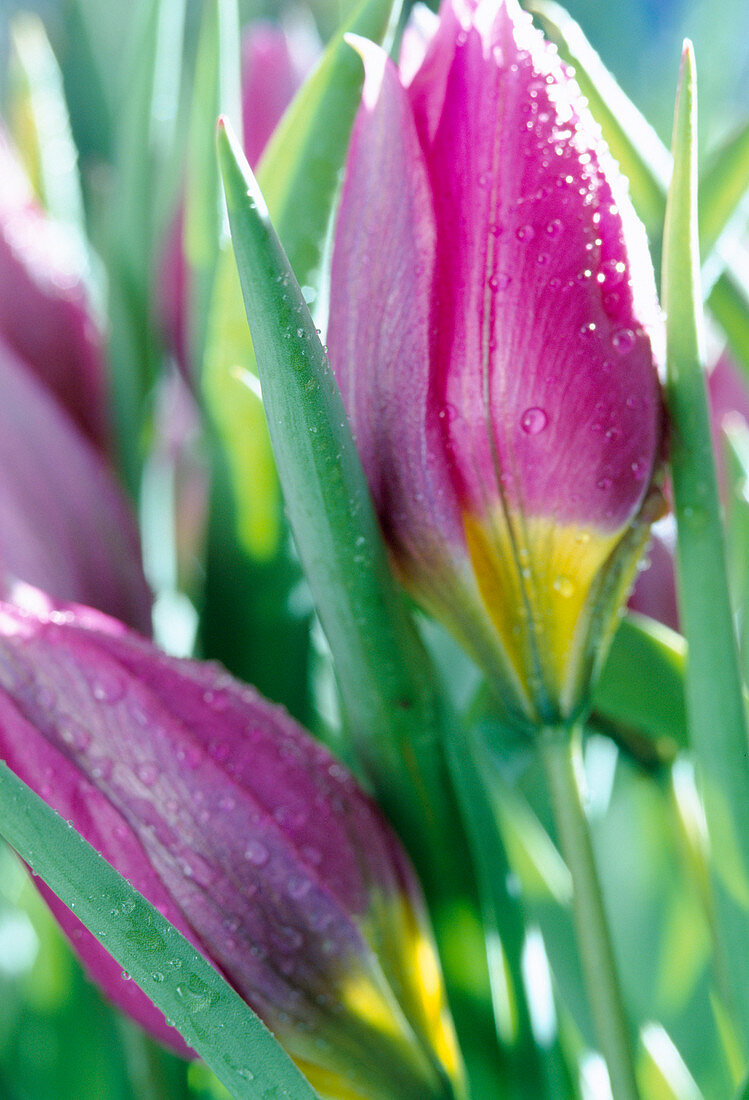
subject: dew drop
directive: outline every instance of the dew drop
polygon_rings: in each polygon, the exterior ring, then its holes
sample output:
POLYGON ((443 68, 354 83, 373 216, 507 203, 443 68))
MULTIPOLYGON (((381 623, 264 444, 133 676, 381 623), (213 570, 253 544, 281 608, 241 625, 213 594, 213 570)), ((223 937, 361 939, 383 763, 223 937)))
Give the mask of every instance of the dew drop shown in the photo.
POLYGON ((597 487, 602 490, 605 491, 611 488, 613 484, 613 481, 611 477, 606 476, 599 479, 597 483, 597 487))
POLYGON ((309 879, 297 876, 289 879, 287 885, 287 891, 289 896, 295 900, 300 900, 308 894, 311 888, 311 883, 309 879))
POLYGON ((516 236, 518 240, 525 241, 531 241, 535 235, 535 231, 532 225, 527 224, 519 227, 516 231, 516 236))
POLYGON ((570 578, 562 575, 555 577, 553 584, 553 589, 561 596, 566 599, 572 598, 575 588, 574 584, 570 578))
POLYGON ((268 862, 269 856, 268 850, 259 840, 250 840, 245 847, 244 858, 253 865, 259 867, 264 865, 268 862))
POLYGON ((137 768, 136 773, 139 780, 146 786, 151 787, 156 783, 159 773, 157 766, 153 762, 140 764, 137 768))
POLYGON ((529 435, 536 435, 543 431, 548 423, 548 417, 545 411, 539 407, 530 407, 524 413, 521 419, 521 427, 524 432, 529 435))
POLYGON ((643 459, 636 459, 631 465, 631 470, 635 480, 640 481, 644 478, 647 472, 647 462, 643 459))
POLYGON ((635 347, 636 339, 634 332, 628 328, 623 328, 614 332, 611 339, 612 347, 621 355, 625 355, 635 347))
POLYGON ((563 225, 560 219, 554 219, 547 224, 546 229, 546 234, 551 238, 557 237, 562 231, 563 225))

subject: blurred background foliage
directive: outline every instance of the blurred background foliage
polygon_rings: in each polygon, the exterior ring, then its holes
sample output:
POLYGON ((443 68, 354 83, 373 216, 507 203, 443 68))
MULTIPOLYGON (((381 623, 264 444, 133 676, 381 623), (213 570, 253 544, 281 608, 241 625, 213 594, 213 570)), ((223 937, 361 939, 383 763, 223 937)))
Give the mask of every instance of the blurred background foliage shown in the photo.
MULTIPOLYGON (((737 1086, 733 1036, 711 999, 709 920, 704 863, 704 833, 689 764, 652 759, 645 765, 596 734, 586 744, 592 828, 632 1015, 645 1021, 641 1057, 646 1100, 730 1098, 737 1086)), ((227 1095, 202 1066, 187 1066, 163 1052, 108 1007, 85 978, 15 857, 0 849, 0 1099, 5 1100, 146 1100, 227 1095)), ((324 645, 309 630, 311 606, 289 547, 270 560, 253 557, 238 538, 216 546, 210 530, 225 534, 225 524, 209 529, 207 561, 190 579, 167 577, 162 590, 176 599, 163 605, 177 617, 185 611, 186 652, 194 624, 176 596, 184 588, 204 614, 198 646, 203 655, 221 659, 322 733, 334 702, 324 645)), ((87 235, 111 274, 126 129, 138 88, 139 27, 150 4, 83 0, 0 1, 0 69, 6 113, 15 75, 11 57, 11 25, 29 11, 41 17, 61 72, 81 172, 87 235)), ((668 144, 682 37, 692 37, 700 68, 702 160, 749 117, 749 5, 740 0, 632 0, 618 4, 570 0, 567 7, 629 96, 668 144)), ((511 866, 508 882, 533 933, 527 937, 524 960, 531 972, 533 1028, 542 1046, 558 1033, 568 1053, 593 1046, 569 911, 569 880, 554 843, 554 829, 540 769, 523 746, 509 743, 485 771, 511 866), (540 929, 549 959, 533 948, 540 929)), ((113 322, 114 354, 135 356, 146 377, 156 376, 161 350, 149 301, 157 256, 179 199, 203 2, 188 0, 185 13, 185 63, 178 88, 164 88, 162 162, 149 184, 149 219, 142 227, 141 254, 127 257, 150 272, 143 301, 128 301, 131 345, 123 337, 129 328, 113 322)), ((354 5, 343 0, 310 0, 305 4, 240 0, 241 23, 261 18, 305 20, 324 43, 354 5)), ((456 699, 465 706, 476 674, 431 623, 425 630, 428 642, 451 675, 456 699)), ((454 951, 465 953, 466 999, 474 997, 467 944, 476 942, 472 913, 454 913, 454 951)), ((214 507, 231 508, 222 458, 203 441, 214 476, 214 507)), ((602 1096, 595 1058, 587 1066, 588 1096, 602 1096)), ((506 1096, 526 1096, 522 1082, 507 1068, 506 1096)), ((150 481, 158 514, 159 480, 150 481)), ((133 227, 133 211, 124 212, 126 231, 133 227)))

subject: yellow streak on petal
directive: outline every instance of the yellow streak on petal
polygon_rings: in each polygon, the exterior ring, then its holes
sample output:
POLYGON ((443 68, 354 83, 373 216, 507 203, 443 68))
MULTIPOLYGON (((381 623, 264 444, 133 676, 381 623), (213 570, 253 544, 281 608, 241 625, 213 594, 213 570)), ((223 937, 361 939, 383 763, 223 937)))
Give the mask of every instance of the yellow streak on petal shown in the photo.
POLYGON ((591 587, 622 535, 622 531, 607 534, 579 525, 562 525, 546 517, 510 517, 513 531, 523 531, 523 544, 519 550, 514 549, 507 518, 499 507, 489 520, 466 513, 464 518, 467 546, 482 599, 498 633, 507 657, 522 683, 528 685, 531 698, 538 699, 540 686, 558 703, 565 696, 569 684, 574 678, 578 650, 584 639, 576 638, 576 629, 585 609, 591 587), (542 686, 537 683, 539 671, 543 681, 542 686), (534 648, 540 668, 535 667, 534 648))
MULTIPOLYGON (((387 943, 378 942, 376 950, 381 959, 385 951, 389 957, 383 960, 385 970, 391 977, 391 983, 406 1018, 425 1046, 429 1048, 452 1080, 462 1088, 463 1067, 456 1036, 447 1004, 439 960, 428 928, 420 918, 407 895, 400 894, 386 898, 381 896, 377 899, 377 924, 390 930, 387 943)), ((374 947, 373 937, 365 923, 365 934, 374 947)))
POLYGON ((300 1058, 295 1058, 294 1061, 316 1091, 320 1096, 337 1100, 368 1100, 367 1094, 353 1088, 343 1075, 336 1072, 300 1058))

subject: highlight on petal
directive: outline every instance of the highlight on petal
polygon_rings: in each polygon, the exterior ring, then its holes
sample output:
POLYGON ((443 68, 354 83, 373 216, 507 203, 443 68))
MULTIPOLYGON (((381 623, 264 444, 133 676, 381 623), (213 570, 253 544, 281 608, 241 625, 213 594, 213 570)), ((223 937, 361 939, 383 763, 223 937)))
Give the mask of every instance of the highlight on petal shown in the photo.
MULTIPOLYGON (((324 1095, 372 1098, 452 1096, 448 1082, 461 1075, 423 900, 406 856, 378 811, 342 766, 284 713, 216 667, 168 657, 117 623, 89 609, 48 610, 39 595, 30 610, 0 604, 0 753, 14 771, 66 818, 209 958, 262 1017, 324 1095)), ((112 998, 158 1036, 180 1049, 180 1039, 157 1019, 148 998, 124 980, 105 952, 58 902, 54 910, 91 972, 112 998)))
POLYGON ((0 126, 0 244, 0 336, 27 363, 61 403, 82 431, 103 451, 109 439, 106 418, 106 374, 102 335, 95 322, 84 282, 86 263, 79 244, 66 227, 50 220, 39 207, 6 136, 0 126))
POLYGON ((513 0, 448 0, 417 71, 383 78, 378 95, 365 95, 349 155, 334 248, 328 345, 396 566, 411 592, 449 625, 484 667, 493 671, 513 712, 524 722, 555 721, 579 709, 647 534, 647 526, 661 508, 658 487, 663 454, 664 414, 657 369, 662 352, 662 326, 645 236, 630 204, 626 186, 568 70, 513 0), (428 217, 433 243, 416 235, 428 217), (376 140, 386 125, 390 142, 376 140))
POLYGON ((43 589, 59 601, 84 602, 115 616, 147 635, 150 631, 150 594, 141 567, 139 541, 134 518, 104 459, 84 437, 39 381, 0 339, 0 589, 0 595, 11 598, 15 582, 24 581, 43 589))

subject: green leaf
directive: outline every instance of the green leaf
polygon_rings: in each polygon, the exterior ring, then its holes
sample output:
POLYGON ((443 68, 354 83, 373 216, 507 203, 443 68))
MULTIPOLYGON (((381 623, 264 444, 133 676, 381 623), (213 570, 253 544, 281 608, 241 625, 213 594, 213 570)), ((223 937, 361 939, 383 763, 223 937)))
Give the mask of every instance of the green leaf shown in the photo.
POLYGON ((282 1095, 292 1100, 312 1100, 317 1095, 257 1016, 192 945, 85 841, 2 763, 0 763, 0 832, 24 860, 92 932, 208 1064, 237 1100, 264 1100, 282 1095))
POLYGON ((219 124, 218 145, 236 257, 255 348, 274 450, 291 526, 331 649, 347 716, 371 775, 378 777, 385 803, 399 817, 411 817, 411 835, 417 822, 437 822, 445 808, 428 803, 443 782, 435 773, 440 753, 436 750, 437 706, 426 655, 408 615, 404 600, 392 579, 362 466, 353 442, 338 388, 303 296, 268 217, 267 208, 237 142, 226 126, 219 124), (408 745, 417 750, 421 759, 411 758, 407 773, 408 745))
POLYGON ((716 952, 719 978, 728 991, 745 1044, 749 1050, 749 845, 749 757, 745 708, 730 601, 724 542, 703 371, 697 213, 696 136, 696 80, 691 45, 685 45, 674 126, 674 173, 668 199, 664 237, 663 302, 667 317, 667 395, 672 421, 672 473, 678 532, 678 584, 680 613, 689 648, 686 682, 689 735, 701 765, 701 783, 711 847, 716 903, 716 952))
POLYGON ((472 740, 450 738, 447 743, 453 781, 459 798, 477 872, 495 1016, 499 1036, 503 1044, 512 1054, 512 1070, 516 1077, 516 1088, 531 1091, 538 1097, 548 1096, 544 1057, 534 1038, 521 963, 526 930, 519 899, 509 893, 510 863, 480 775, 486 772, 486 762, 479 763, 480 746, 472 740))
POLYGON ((204 5, 192 89, 191 113, 188 133, 183 243, 190 274, 190 349, 194 363, 201 363, 208 326, 221 240, 225 236, 221 184, 215 156, 215 119, 223 113, 241 130, 240 53, 239 21, 237 0, 210 0, 204 5))
MULTIPOLYGON (((381 42, 392 20, 393 0, 364 0, 344 27, 334 37, 321 60, 284 115, 261 161, 258 177, 275 226, 298 282, 307 288, 308 300, 314 300, 319 292, 321 258, 338 183, 363 82, 362 64, 343 36, 351 31, 381 42)), ((271 561, 282 537, 282 521, 278 487, 257 375, 257 368, 230 241, 224 241, 219 252, 207 323, 206 343, 201 376, 204 398, 223 445, 229 467, 240 544, 254 560, 263 563, 271 561)), ((196 94, 196 103, 205 103, 204 93, 196 94)), ((206 163, 204 150, 197 166, 206 163)), ((212 140, 215 111, 209 131, 212 140)), ((209 157, 215 171, 215 157, 209 157)))
POLYGON ((185 0, 142 0, 133 20, 133 36, 128 44, 127 89, 120 115, 115 192, 111 207, 118 212, 111 224, 106 258, 109 277, 110 360, 112 369, 114 424, 122 473, 131 494, 137 498, 141 469, 146 397, 152 386, 160 366, 153 337, 152 276, 155 195, 158 189, 159 168, 168 146, 156 121, 159 113, 158 97, 165 85, 174 84, 181 65, 181 51, 173 49, 175 35, 180 41, 185 0))
POLYGON ((727 501, 726 514, 729 570, 733 596, 733 605, 736 611, 739 624, 739 636, 744 684, 749 683, 749 470, 749 430, 743 417, 737 416, 723 425, 723 432, 725 447, 727 484, 727 501))
POLYGON ((281 120, 262 157, 256 174, 272 219, 298 281, 303 285, 317 286, 315 277, 321 262, 327 228, 363 83, 361 60, 343 38, 350 32, 381 43, 397 19, 400 4, 391 0, 362 0, 351 19, 333 38, 316 70, 304 85, 281 120))
POLYGON ((85 226, 76 147, 73 140, 60 71, 42 22, 35 14, 19 14, 11 23, 11 33, 13 48, 11 116, 15 141, 42 204, 53 218, 72 227, 83 241, 85 226))
POLYGON ((647 1023, 641 1031, 641 1045, 638 1061, 638 1082, 642 1095, 651 1100, 703 1100, 702 1094, 670 1037, 660 1024, 647 1023))
POLYGON ((743 229, 749 218, 746 199, 749 194, 749 122, 730 138, 713 157, 700 178, 699 197, 700 204, 699 219, 701 256, 708 257, 724 232, 735 224, 737 230, 743 229))
POLYGON ((718 279, 710 292, 708 303, 712 315, 724 331, 732 354, 749 381, 749 289, 747 289, 747 280, 732 269, 726 269, 718 279))
MULTIPOLYGON (((448 776, 442 740, 445 733, 453 734, 442 708, 431 665, 391 573, 362 467, 353 441, 340 394, 303 295, 269 219, 266 206, 235 137, 220 124, 218 145, 235 251, 286 508, 302 563, 332 652, 349 736, 382 808, 405 841, 435 907, 474 895, 469 854, 448 776)), ((494 1059, 495 1047, 492 1024, 473 1015, 467 1036, 484 1062, 494 1059)), ((461 1042, 465 1034, 456 1012, 461 1042)))
POLYGON ((686 646, 682 637, 667 627, 644 616, 629 613, 623 620, 615 636, 601 676, 593 692, 593 724, 614 735, 638 758, 655 763, 673 760, 677 750, 687 745, 684 683, 686 646))

